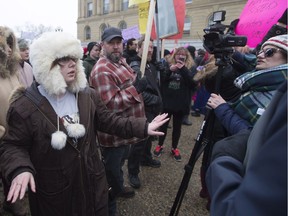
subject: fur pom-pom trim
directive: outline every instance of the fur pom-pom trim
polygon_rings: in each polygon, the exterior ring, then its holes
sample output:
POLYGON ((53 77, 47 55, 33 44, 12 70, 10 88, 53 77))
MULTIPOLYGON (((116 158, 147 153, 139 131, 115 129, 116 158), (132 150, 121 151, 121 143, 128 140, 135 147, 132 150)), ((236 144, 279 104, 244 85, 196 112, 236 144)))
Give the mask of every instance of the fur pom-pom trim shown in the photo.
POLYGON ((54 149, 59 150, 60 150, 64 148, 66 144, 67 136, 64 132, 61 131, 57 131, 52 134, 51 144, 54 149))
POLYGON ((77 139, 84 136, 85 134, 85 127, 81 124, 72 124, 68 125, 66 129, 67 129, 68 135, 70 137, 76 138, 77 139))

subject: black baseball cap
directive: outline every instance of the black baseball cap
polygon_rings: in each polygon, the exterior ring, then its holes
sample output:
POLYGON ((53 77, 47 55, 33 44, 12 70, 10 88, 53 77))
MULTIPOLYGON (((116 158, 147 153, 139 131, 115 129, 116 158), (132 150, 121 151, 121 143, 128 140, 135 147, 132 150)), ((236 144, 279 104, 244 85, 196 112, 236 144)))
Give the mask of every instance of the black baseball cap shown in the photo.
POLYGON ((121 30, 117 28, 113 27, 108 27, 110 28, 106 28, 103 32, 101 38, 102 41, 104 41, 108 42, 117 37, 123 39, 121 30))

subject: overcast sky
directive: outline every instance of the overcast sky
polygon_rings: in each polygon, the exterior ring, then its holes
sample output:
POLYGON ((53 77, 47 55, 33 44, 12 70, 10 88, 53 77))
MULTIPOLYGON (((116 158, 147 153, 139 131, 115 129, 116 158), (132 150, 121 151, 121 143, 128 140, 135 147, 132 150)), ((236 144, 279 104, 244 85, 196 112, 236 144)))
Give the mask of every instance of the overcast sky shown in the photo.
POLYGON ((5 0, 5 3, 2 2, 0 9, 0 26, 4 25, 9 27, 15 30, 15 27, 20 26, 24 26, 28 23, 33 24, 37 26, 41 24, 48 27, 50 26, 54 28, 62 27, 64 32, 69 32, 77 37, 77 25, 76 25, 78 9, 78 0, 46 0, 48 1, 40 0, 5 0))

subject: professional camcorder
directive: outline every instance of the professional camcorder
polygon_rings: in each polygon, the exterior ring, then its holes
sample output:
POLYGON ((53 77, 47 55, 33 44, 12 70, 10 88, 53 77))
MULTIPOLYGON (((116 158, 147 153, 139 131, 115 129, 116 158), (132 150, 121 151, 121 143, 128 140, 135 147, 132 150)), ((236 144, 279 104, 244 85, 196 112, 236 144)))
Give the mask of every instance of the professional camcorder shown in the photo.
POLYGON ((215 24, 213 24, 204 29, 205 34, 204 37, 204 43, 203 45, 206 50, 211 54, 224 53, 222 52, 228 53, 232 53, 233 51, 232 47, 237 46, 245 46, 247 42, 247 37, 245 36, 236 36, 235 33, 235 27, 238 22, 238 20, 233 21, 230 25, 224 25, 220 22, 225 20, 225 17, 226 11, 217 11, 213 13, 213 22, 215 22, 215 24), (224 33, 227 27, 228 29, 226 33, 224 33))

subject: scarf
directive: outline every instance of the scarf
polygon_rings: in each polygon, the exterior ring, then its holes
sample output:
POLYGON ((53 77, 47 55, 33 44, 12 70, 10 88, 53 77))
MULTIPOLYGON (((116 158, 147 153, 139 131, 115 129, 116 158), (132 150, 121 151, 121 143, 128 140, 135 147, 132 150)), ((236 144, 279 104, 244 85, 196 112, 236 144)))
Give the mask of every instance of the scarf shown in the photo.
POLYGON ((269 104, 278 87, 285 81, 287 81, 287 73, 288 65, 284 64, 279 66, 268 69, 251 72, 246 73, 236 78, 234 82, 235 86, 241 89, 242 93, 241 96, 235 103, 231 104, 237 114, 242 118, 254 125, 259 118, 263 113, 269 104))

